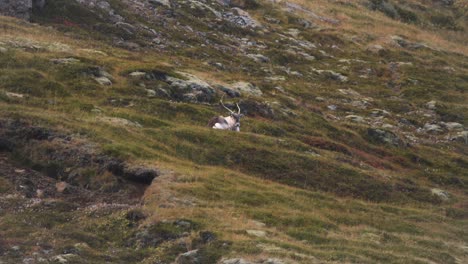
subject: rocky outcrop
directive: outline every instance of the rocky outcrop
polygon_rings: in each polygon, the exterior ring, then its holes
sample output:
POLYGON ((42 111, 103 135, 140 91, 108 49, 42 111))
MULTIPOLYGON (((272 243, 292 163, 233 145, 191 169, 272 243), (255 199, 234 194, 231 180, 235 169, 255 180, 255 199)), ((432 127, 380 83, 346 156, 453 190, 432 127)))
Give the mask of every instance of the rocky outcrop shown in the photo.
POLYGON ((43 9, 46 4, 46 0, 0 0, 0 15, 12 16, 15 17, 27 20, 29 20, 34 9, 43 9))
POLYGON ((29 20, 32 10, 33 4, 33 0, 3 0, 1 1, 0 2, 0 14, 3 15, 16 17, 29 20))

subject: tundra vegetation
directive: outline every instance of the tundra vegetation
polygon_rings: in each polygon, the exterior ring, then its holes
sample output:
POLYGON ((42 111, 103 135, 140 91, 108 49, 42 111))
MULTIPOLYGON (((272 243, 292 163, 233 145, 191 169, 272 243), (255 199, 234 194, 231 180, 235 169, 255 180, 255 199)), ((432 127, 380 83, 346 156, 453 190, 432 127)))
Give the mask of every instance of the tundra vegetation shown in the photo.
POLYGON ((287 1, 248 0, 240 1, 47 0, 45 6, 33 9, 30 23, 16 18, 0 16, 0 263, 323 263, 468 263, 468 130, 468 48, 467 1, 380 0, 360 1, 291 0, 287 1), (215 130, 206 126, 211 117, 227 114, 218 101, 224 96, 225 105, 234 110, 238 102, 243 116, 241 132, 215 130))

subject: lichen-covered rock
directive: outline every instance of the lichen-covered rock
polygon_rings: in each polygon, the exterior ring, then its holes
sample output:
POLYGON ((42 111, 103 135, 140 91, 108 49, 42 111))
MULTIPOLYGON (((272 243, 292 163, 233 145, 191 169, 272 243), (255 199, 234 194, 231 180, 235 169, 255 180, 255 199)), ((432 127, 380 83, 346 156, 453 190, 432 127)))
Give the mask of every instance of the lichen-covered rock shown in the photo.
POLYGON ((259 88, 255 86, 251 83, 245 82, 238 82, 231 85, 231 88, 238 91, 243 95, 247 95, 262 96, 263 94, 263 93, 259 88))
POLYGON ((183 76, 186 80, 168 76, 165 81, 174 89, 175 89, 177 94, 181 94, 180 98, 176 98, 183 101, 192 102, 208 102, 212 101, 215 95, 215 91, 208 83, 194 75, 187 73, 182 72, 178 72, 178 74, 183 76))
POLYGON ((392 145, 397 146, 405 146, 405 143, 394 133, 390 131, 382 129, 372 128, 367 129, 367 133, 371 140, 375 142, 392 145))
POLYGON ((30 17, 33 5, 33 1, 31 0, 4 0, 0 1, 0 15, 3 15, 17 17, 23 19, 27 19, 27 21, 30 17))

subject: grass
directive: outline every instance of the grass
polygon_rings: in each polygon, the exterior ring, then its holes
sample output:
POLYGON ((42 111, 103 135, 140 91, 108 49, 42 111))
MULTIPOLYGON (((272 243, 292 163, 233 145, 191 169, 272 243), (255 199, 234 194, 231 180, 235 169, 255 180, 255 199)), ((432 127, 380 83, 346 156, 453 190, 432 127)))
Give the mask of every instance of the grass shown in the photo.
MULTIPOLYGON (((37 241, 52 242, 59 252, 77 251, 83 263, 121 262, 170 263, 181 253, 197 247, 204 263, 214 263, 222 257, 243 257, 253 259, 262 256, 292 259, 300 263, 320 262, 393 263, 455 263, 466 259, 466 172, 466 147, 452 143, 425 142, 405 147, 390 146, 369 140, 366 125, 339 121, 345 115, 356 114, 368 117, 374 107, 384 109, 392 114, 383 121, 396 124, 404 117, 413 126, 396 133, 401 137, 429 121, 410 112, 423 110, 427 100, 439 101, 436 113, 444 122, 455 121, 466 125, 466 47, 463 43, 463 24, 458 32, 444 32, 440 27, 452 27, 453 10, 442 10, 434 25, 426 25, 427 17, 409 5, 397 10, 405 23, 389 18, 378 12, 367 11, 358 4, 292 0, 323 16, 337 18, 342 23, 335 25, 312 19, 320 28, 302 29, 299 38, 315 44, 318 48, 307 51, 317 59, 311 62, 303 60, 301 55, 282 52, 296 43, 275 33, 260 33, 221 24, 219 31, 232 34, 230 38, 215 36, 205 22, 213 18, 195 17, 185 5, 177 11, 178 21, 206 33, 205 38, 178 29, 163 36, 176 43, 186 38, 186 45, 176 48, 170 45, 162 52, 145 49, 141 51, 128 51, 112 47, 111 36, 129 39, 121 31, 109 28, 103 18, 75 4, 53 1, 50 9, 33 17, 40 24, 54 25, 55 29, 26 24, 10 18, 0 17, 0 46, 6 46, 9 51, 0 54, 0 117, 24 120, 66 134, 74 134, 96 144, 103 153, 136 164, 151 164, 165 171, 145 192, 141 209, 147 217, 136 223, 128 219, 126 210, 89 212, 68 204, 56 205, 46 210, 31 208, 9 215, 0 213, 0 236, 17 242, 32 251, 37 241), (245 97, 240 99, 246 106, 267 105, 273 110, 267 114, 252 113, 243 119, 241 134, 204 128, 210 117, 221 114, 217 105, 184 103, 162 97, 150 98, 142 86, 153 89, 167 86, 162 75, 178 76, 177 71, 190 72, 211 82, 227 85, 239 80, 255 83, 264 93, 263 98, 245 97), (270 47, 264 53, 271 61, 260 66, 229 49, 241 35, 270 47), (390 35, 401 35, 413 42, 425 42, 438 50, 403 50, 388 43, 390 35), (348 83, 341 83, 324 76, 310 74, 311 68, 337 71, 349 77, 348 83), (390 90, 386 85, 397 78, 388 65, 399 61, 413 64, 399 66, 397 83, 401 84, 401 91, 390 90), (102 116, 123 118, 141 124, 141 128, 101 122, 102 116), (99 86, 93 79, 103 69, 112 75, 113 86, 99 86), (199 231, 215 232, 218 238, 214 243, 199 245, 199 231), (383 44, 387 50, 379 56, 367 53, 365 47, 373 44, 383 44), (431 193, 431 188, 442 188, 450 193, 450 201, 442 201, 431 193), (128 74, 134 71, 152 73, 153 78, 131 79, 128 74), (199 45, 207 39, 227 50, 209 50, 199 45), (79 63, 56 65, 50 59, 77 58, 79 63), (369 108, 357 108, 352 104, 370 96, 369 108), (362 95, 355 98, 342 94, 338 89, 352 89, 362 95), (245 230, 261 230, 267 232, 265 237, 249 236, 245 230), (270 75, 284 76, 286 81, 263 81, 270 75), (190 228, 174 225, 180 219, 192 223, 190 228), (366 62, 342 63, 340 58, 359 59, 366 62), (213 67, 207 62, 222 62, 226 70, 213 67), (25 99, 9 97, 8 92, 25 94, 25 99), (330 112, 326 107, 332 104, 340 105, 336 111, 330 112), (367 78, 358 77, 368 69, 373 73, 367 78), (291 76, 290 71, 299 71, 303 77, 291 76), (11 41, 19 42, 24 47, 15 47, 11 41), (331 59, 318 50, 336 56, 331 59), (281 86, 286 92, 278 92, 275 86, 281 86), (325 102, 315 100, 317 96, 325 97, 325 102), (58 9, 63 18, 55 19, 58 9), (97 28, 87 27, 91 20, 97 28), (31 42, 41 48, 30 48, 31 42), (58 51, 56 46, 69 47, 58 51)), ((57 179, 65 169, 76 165, 47 159, 60 145, 53 142, 39 142, 16 149, 17 162, 57 179)), ((287 14, 276 5, 259 2, 261 7, 250 6, 249 12, 264 24, 263 15, 279 19, 280 24, 267 24, 276 33, 299 27, 303 13, 287 14)), ((121 186, 112 177, 93 168, 86 168, 72 184, 112 190, 121 186)), ((12 191, 13 184, 3 174, 0 178, 0 205, 26 203, 22 198, 3 198, 12 191)), ((136 19, 143 24, 161 30, 160 24, 136 19)), ((134 38, 144 45, 146 36, 139 33, 134 38)), ((111 1, 113 8, 122 7, 121 1, 111 1)), ((5 261, 19 261, 15 256, 5 261)))

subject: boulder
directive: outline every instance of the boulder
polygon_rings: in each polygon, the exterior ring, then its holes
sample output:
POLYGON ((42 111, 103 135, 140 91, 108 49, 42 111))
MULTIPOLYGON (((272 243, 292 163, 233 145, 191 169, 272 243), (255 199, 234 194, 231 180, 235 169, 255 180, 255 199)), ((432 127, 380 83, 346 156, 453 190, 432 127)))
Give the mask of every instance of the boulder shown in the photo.
POLYGON ((444 131, 441 126, 436 124, 432 124, 426 123, 424 126, 423 130, 427 133, 434 134, 440 134, 444 132, 444 131))
POLYGON ((437 102, 435 101, 429 101, 431 102, 427 102, 425 105, 427 109, 434 110, 436 109, 437 102))
POLYGON ((442 123, 442 124, 447 130, 452 131, 461 131, 465 128, 464 127, 462 124, 455 122, 448 122, 446 123, 442 123))
POLYGON ((251 17, 249 13, 248 12, 236 7, 231 9, 231 12, 227 12, 222 15, 224 19, 240 27, 251 28, 257 28, 261 26, 261 25, 258 21, 251 17))
POLYGON ((349 115, 345 117, 347 120, 358 123, 364 123, 365 121, 363 117, 356 115, 349 115))
POLYGON ((468 131, 461 131, 463 132, 458 132, 456 135, 449 139, 452 141, 454 141, 456 142, 468 144, 468 131))
POLYGON ((249 54, 246 56, 252 59, 256 62, 261 63, 267 63, 271 60, 269 58, 261 54, 249 54))
POLYGON ((193 250, 179 255, 176 260, 175 263, 180 264, 203 264, 200 259, 198 250, 193 250))
POLYGON ((431 193, 435 196, 439 198, 443 201, 448 201, 450 198, 450 194, 448 192, 437 188, 433 188, 432 190, 431 188, 431 193))
POLYGON ((101 85, 108 86, 112 85, 112 81, 107 77, 101 76, 103 77, 95 77, 94 80, 101 85))
POLYGON ((168 8, 172 7, 171 6, 170 1, 168 0, 149 0, 148 2, 151 4, 158 6, 164 6, 168 8))
POLYGON ((106 117, 100 116, 98 117, 97 118, 97 122, 98 121, 114 125, 120 126, 135 127, 140 128, 143 126, 137 122, 134 122, 123 118, 113 117, 106 117))
POLYGON ((231 89, 235 90, 239 92, 243 95, 247 95, 262 96, 263 94, 263 93, 259 88, 255 86, 251 83, 245 82, 238 82, 231 85, 231 89))
POLYGON ((252 264, 254 263, 245 260, 241 258, 232 258, 234 259, 230 259, 222 260, 218 263, 220 264, 252 264))
POLYGON ((215 91, 208 83, 194 75, 182 72, 178 72, 181 76, 185 77, 185 80, 173 77, 167 77, 166 81, 173 89, 177 90, 177 93, 182 95, 179 99, 184 101, 191 102, 209 102, 213 100, 215 95, 215 91))
POLYGON ((367 129, 367 134, 372 141, 379 143, 391 145, 396 146, 401 146, 399 147, 405 146, 405 143, 394 133, 390 131, 382 129, 372 128, 367 129))
POLYGON ((373 53, 374 54, 378 54, 380 55, 387 51, 386 50, 383 46, 379 45, 372 45, 368 46, 366 50, 369 52, 373 53))
POLYGON ((246 230, 246 233, 251 236, 262 237, 266 237, 267 233, 265 231, 259 230, 246 230))

